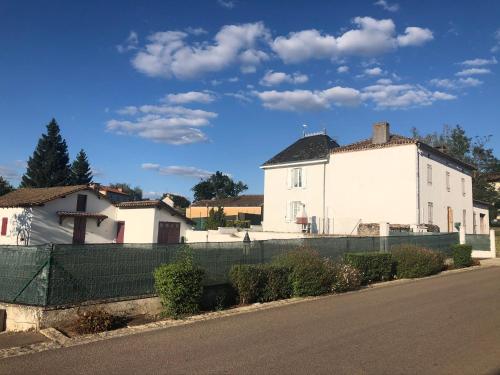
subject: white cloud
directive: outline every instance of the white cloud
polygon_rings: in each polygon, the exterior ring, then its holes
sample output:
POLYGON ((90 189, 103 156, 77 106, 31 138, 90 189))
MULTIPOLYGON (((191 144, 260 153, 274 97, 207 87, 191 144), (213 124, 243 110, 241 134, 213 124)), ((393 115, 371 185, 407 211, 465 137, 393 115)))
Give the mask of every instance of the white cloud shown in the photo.
POLYGON ((249 71, 268 57, 266 53, 257 49, 258 42, 267 39, 269 33, 262 22, 237 25, 226 25, 215 35, 213 43, 207 42, 188 44, 188 34, 180 31, 173 31, 157 32, 148 36, 148 44, 138 52, 132 61, 135 68, 141 72, 154 77, 170 78, 174 76, 183 79, 193 78, 208 72, 215 72, 220 71, 237 62, 242 64, 242 69, 249 71))
POLYGON ((252 102, 252 100, 247 93, 244 92, 240 90, 241 91, 236 92, 232 92, 226 93, 223 95, 230 97, 232 97, 236 99, 241 102, 246 103, 252 102))
POLYGON ((208 33, 206 30, 200 27, 197 28, 189 27, 185 29, 186 32, 193 35, 198 36, 203 35, 208 33))
POLYGON ((375 67, 373 68, 369 68, 364 70, 364 73, 369 76, 379 76, 386 73, 379 67, 375 67))
POLYGON ((123 108, 117 112, 122 115, 133 117, 130 119, 115 119, 109 120, 106 124, 107 131, 117 134, 124 135, 132 135, 158 142, 179 145, 208 141, 208 136, 198 128, 210 125, 210 120, 217 117, 217 113, 196 109, 191 109, 180 106, 158 105, 145 105, 138 107, 134 106, 130 106, 123 108))
POLYGON ((406 27, 404 35, 400 35, 397 37, 398 45, 402 47, 411 46, 420 46, 434 39, 432 31, 426 28, 414 27, 406 27))
POLYGON ((21 173, 16 169, 8 166, 2 165, 0 165, 0 176, 8 180, 17 180, 21 178, 21 173))
POLYGON ((235 1, 231 0, 217 0, 217 3, 222 7, 227 9, 231 9, 235 7, 235 1))
POLYGON ((173 94, 169 94, 165 97, 165 101, 169 103, 178 104, 183 104, 195 102, 206 104, 215 101, 215 97, 212 93, 205 91, 206 92, 191 91, 189 92, 173 94))
POLYGON ((465 69, 455 74, 457 76, 465 76, 478 75, 482 75, 491 73, 491 71, 489 69, 485 68, 468 68, 470 69, 465 69))
POLYGON ((357 28, 345 32, 337 38, 332 35, 319 33, 320 31, 313 29, 290 33, 286 36, 279 36, 271 43, 271 47, 285 63, 297 63, 308 59, 337 58, 344 56, 373 56, 392 51, 400 47, 419 46, 433 39, 433 34, 429 29, 417 27, 406 27, 404 35, 396 35, 395 23, 390 19, 377 20, 370 17, 355 17, 353 23, 357 28))
POLYGON ((394 4, 390 4, 385 0, 379 0, 374 3, 374 5, 376 5, 382 7, 383 9, 388 11, 391 12, 397 12, 399 9, 399 4, 395 3, 394 4))
POLYGON ((210 176, 214 173, 212 172, 194 167, 186 166, 160 166, 159 164, 151 163, 143 163, 141 166, 143 169, 156 171, 162 175, 173 175, 185 177, 198 178, 202 179, 210 176))
POLYGON ((262 102, 265 108, 289 111, 308 111, 326 109, 331 107, 331 105, 342 106, 354 106, 359 104, 360 100, 360 95, 359 91, 351 88, 341 87, 337 86, 332 88, 320 91, 303 90, 283 91, 271 90, 273 91, 256 92, 255 94, 262 102))
POLYGON ((498 63, 497 59, 494 57, 490 58, 492 59, 475 58, 475 59, 466 60, 458 64, 468 66, 478 66, 493 65, 498 63))
POLYGON ((309 79, 307 75, 296 72, 291 75, 283 72, 278 72, 268 71, 260 81, 260 84, 264 86, 273 86, 278 85, 283 83, 298 84, 306 83, 309 79))
POLYGON ((337 73, 341 73, 340 74, 349 72, 349 67, 345 65, 341 66, 340 65, 337 69, 337 73))
POLYGON ((379 83, 375 85, 369 86, 364 88, 361 96, 364 101, 372 101, 377 109, 403 109, 430 105, 434 102, 440 100, 451 100, 456 99, 456 96, 438 91, 431 91, 420 85, 404 84, 399 85, 393 84, 388 81, 383 84, 379 83))
POLYGON ((494 38, 496 42, 494 46, 491 48, 491 52, 494 53, 495 53, 500 51, 500 27, 499 30, 498 28, 494 34, 494 38))
POLYGON ((116 46, 117 49, 119 53, 124 53, 132 50, 136 50, 138 47, 138 34, 134 31, 130 31, 129 35, 125 41, 121 44, 116 46))
POLYGON ((483 82, 475 78, 467 77, 468 78, 450 79, 433 79, 429 82, 434 86, 441 88, 454 90, 463 88, 480 86, 483 82))

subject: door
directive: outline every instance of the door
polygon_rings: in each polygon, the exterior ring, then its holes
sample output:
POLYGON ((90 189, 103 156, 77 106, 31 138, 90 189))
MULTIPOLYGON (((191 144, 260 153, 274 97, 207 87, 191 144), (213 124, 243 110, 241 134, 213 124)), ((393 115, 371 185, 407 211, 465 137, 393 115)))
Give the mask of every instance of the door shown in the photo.
POLYGON ((117 230, 116 239, 116 243, 121 244, 125 243, 124 242, 124 237, 125 223, 124 221, 120 221, 118 222, 117 223, 117 230))
POLYGON ((180 242, 180 223, 176 222, 165 222, 159 221, 158 234, 157 242, 160 244, 176 244, 180 242))
POLYGON ((451 207, 447 207, 447 211, 448 225, 448 232, 450 233, 454 231, 453 220, 453 211, 451 207))
POLYGON ((84 244, 85 242, 86 226, 86 218, 84 217, 76 217, 74 218, 73 239, 73 244, 84 244))

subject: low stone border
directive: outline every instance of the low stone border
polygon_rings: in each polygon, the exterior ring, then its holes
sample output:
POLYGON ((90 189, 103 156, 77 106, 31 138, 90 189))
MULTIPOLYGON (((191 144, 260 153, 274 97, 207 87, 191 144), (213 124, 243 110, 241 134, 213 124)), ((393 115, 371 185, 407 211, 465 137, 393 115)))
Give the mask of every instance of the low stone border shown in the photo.
POLYGON ((0 350, 0 359, 28 354, 65 347, 70 347, 87 344, 108 339, 127 336, 132 334, 148 332, 172 327, 176 327, 219 318, 243 314, 258 311, 271 309, 283 306, 329 298, 355 293, 366 292, 370 290, 385 287, 395 286, 401 284, 416 282, 427 279, 443 277, 453 274, 500 266, 500 262, 496 262, 477 266, 446 271, 428 277, 413 279, 402 279, 372 284, 355 291, 338 294, 331 294, 315 297, 298 297, 282 300, 264 303, 257 303, 250 305, 219 311, 206 313, 189 317, 181 320, 168 319, 139 325, 122 328, 116 330, 86 335, 70 338, 53 328, 42 330, 40 332, 50 339, 50 342, 41 343, 29 345, 22 347, 17 347, 0 350))

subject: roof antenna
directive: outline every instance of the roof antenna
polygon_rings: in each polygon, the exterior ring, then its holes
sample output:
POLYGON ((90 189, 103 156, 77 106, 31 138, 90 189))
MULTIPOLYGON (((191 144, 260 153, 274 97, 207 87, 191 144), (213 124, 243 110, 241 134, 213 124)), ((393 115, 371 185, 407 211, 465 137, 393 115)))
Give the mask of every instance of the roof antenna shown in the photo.
POLYGON ((306 137, 306 130, 308 126, 307 124, 302 124, 303 130, 303 138, 306 137))

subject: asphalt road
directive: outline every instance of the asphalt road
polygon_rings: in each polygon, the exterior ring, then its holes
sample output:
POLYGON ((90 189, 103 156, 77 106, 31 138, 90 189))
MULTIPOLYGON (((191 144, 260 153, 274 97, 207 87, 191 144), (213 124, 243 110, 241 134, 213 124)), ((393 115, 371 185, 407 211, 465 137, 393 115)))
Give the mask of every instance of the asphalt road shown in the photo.
POLYGON ((91 344, 0 360, 0 374, 10 374, 241 374, 259 373, 274 374, 500 374, 500 267, 496 267, 378 288, 229 317, 98 342, 91 344))

